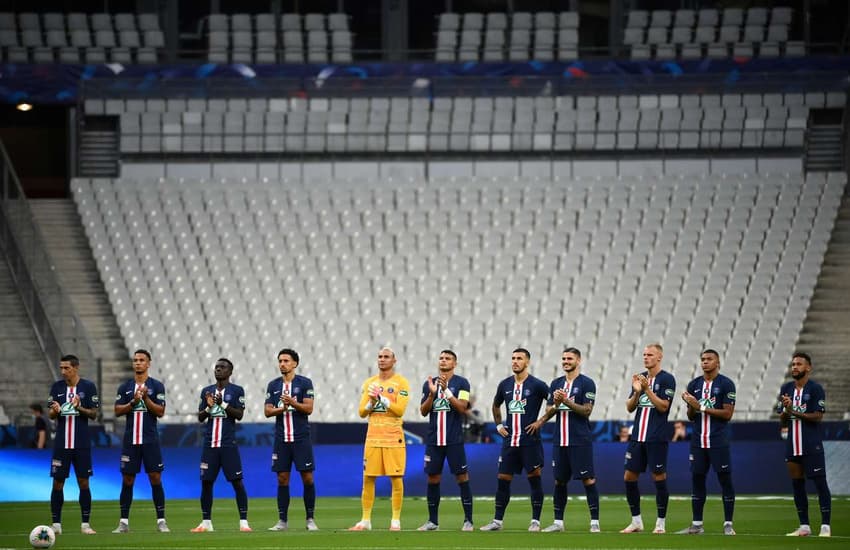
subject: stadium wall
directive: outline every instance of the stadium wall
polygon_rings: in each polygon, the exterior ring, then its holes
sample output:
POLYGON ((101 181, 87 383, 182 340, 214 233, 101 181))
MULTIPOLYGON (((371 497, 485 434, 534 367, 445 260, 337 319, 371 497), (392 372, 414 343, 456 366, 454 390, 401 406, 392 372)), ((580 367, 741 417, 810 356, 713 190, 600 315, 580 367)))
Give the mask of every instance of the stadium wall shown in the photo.
MULTIPOLYGON (((784 461, 784 441, 770 442, 740 442, 733 445, 733 474, 738 494, 784 494, 790 492, 784 461)), ((0 453, 0 471, 14 472, 15 482, 0 483, 0 501, 49 501, 49 486, 50 451, 14 450, 0 453)), ((316 469, 315 477, 318 496, 359 496, 361 491, 362 445, 315 446, 316 469)), ((199 448, 165 448, 164 453, 165 470, 163 480, 169 498, 196 498, 199 493, 199 448)), ((247 491, 250 497, 275 497, 276 487, 270 467, 270 448, 248 447, 241 449, 247 491)), ((93 449, 94 476, 90 482, 94 500, 116 500, 120 492, 121 476, 118 468, 121 449, 93 449)), ((622 468, 625 443, 601 443, 594 446, 595 467, 601 495, 622 495, 622 468)), ((494 445, 469 445, 467 449, 473 495, 490 496, 494 494, 499 448, 494 445)), ((833 441, 825 443, 828 481, 834 495, 850 494, 850 441, 833 441)), ((688 462, 689 445, 681 443, 670 445, 668 479, 671 494, 689 494, 691 489, 688 462)), ((426 481, 422 470, 424 445, 409 445, 404 487, 406 496, 425 496, 426 481)), ((145 483, 137 483, 136 499, 150 499, 150 487, 145 483)), ((518 478, 512 490, 514 495, 528 495, 528 484, 518 478)), ((232 494, 229 486, 220 475, 215 492, 220 495, 232 494)), ((448 477, 443 488, 443 495, 457 496, 457 487, 448 477)), ((380 478, 377 488, 379 497, 390 493, 388 478, 380 478)), ((71 481, 66 487, 66 501, 76 501, 77 485, 71 481)), ((299 476, 292 476, 292 496, 301 496, 302 488, 299 476)), ((553 484, 550 467, 543 468, 544 485, 549 493, 553 484)), ((717 495, 719 488, 713 475, 709 479, 709 491, 717 495)), ((651 479, 645 476, 640 480, 651 493, 651 479)), ((545 445, 546 462, 550 464, 551 446, 545 445)))
POLYGON ((620 175, 654 177, 666 175, 749 174, 778 173, 803 174, 802 158, 767 157, 763 158, 751 158, 612 160, 484 160, 374 161, 322 162, 222 162, 208 163, 186 162, 122 162, 121 176, 128 179, 148 180, 162 178, 258 180, 333 180, 337 179, 373 181, 379 179, 422 179, 464 177, 481 177, 554 179, 612 177, 620 175))

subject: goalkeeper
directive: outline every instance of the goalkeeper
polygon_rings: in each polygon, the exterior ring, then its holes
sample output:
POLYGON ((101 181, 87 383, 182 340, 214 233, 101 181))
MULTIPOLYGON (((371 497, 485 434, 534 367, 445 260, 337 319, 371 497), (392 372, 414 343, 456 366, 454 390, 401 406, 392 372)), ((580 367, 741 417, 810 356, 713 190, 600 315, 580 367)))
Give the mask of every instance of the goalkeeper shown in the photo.
POLYGON ((406 453, 402 418, 409 399, 409 384, 407 379, 395 372, 396 357, 392 349, 385 347, 379 350, 377 361, 379 373, 364 382, 358 410, 362 419, 368 417, 368 427, 364 451, 364 467, 363 486, 361 498, 362 510, 362 519, 348 530, 353 531, 371 530, 371 513, 375 498, 375 481, 378 476, 389 476, 391 481, 392 517, 390 527, 391 531, 401 531, 400 519, 403 496, 403 476, 405 471, 406 453))

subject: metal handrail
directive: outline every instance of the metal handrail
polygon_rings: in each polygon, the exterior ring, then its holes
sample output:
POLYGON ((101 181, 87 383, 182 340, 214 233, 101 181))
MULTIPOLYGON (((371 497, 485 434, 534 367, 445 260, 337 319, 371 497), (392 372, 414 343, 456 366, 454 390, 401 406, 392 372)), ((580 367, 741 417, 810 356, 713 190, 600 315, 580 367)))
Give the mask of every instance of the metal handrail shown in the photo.
POLYGON ((100 359, 96 356, 86 331, 68 295, 61 286, 55 272, 56 268, 47 250, 40 229, 35 221, 29 204, 5 147, 0 141, 0 245, 5 253, 13 278, 19 290, 47 364, 55 379, 59 378, 58 364, 61 356, 70 353, 75 354, 86 368, 95 369, 100 378, 100 359))

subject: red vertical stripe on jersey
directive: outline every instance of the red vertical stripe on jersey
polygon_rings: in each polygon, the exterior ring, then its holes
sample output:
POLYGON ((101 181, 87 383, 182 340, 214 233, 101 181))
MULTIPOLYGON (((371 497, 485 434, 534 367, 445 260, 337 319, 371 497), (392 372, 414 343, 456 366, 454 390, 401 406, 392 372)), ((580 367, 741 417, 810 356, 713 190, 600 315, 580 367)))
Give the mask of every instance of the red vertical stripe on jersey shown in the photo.
MULTIPOLYGON (((447 441, 446 432, 446 425, 447 415, 446 411, 438 411, 436 419, 437 431, 437 439, 436 444, 439 446, 445 446, 447 441)), ((440 399, 444 399, 445 395, 444 390, 440 389, 438 396, 440 399)))
MULTIPOLYGON (((511 414, 511 435, 510 446, 515 447, 519 446, 522 431, 521 422, 521 414, 511 414)), ((519 401, 522 394, 522 383, 515 383, 514 394, 513 396, 514 400, 519 401)))
MULTIPOLYGON (((214 417, 213 419, 211 439, 211 447, 216 448, 221 447, 222 430, 222 426, 223 420, 221 417, 214 417)), ((218 391, 216 391, 216 397, 218 397, 222 394, 218 391)))
MULTIPOLYGON (((792 452, 793 456, 799 456, 803 454, 802 439, 802 423, 798 417, 792 415, 791 422, 792 452)), ((802 393, 803 389, 795 387, 792 406, 794 410, 798 410, 802 401, 802 393)))
MULTIPOLYGON (((75 423, 76 417, 71 415, 65 417, 65 449, 75 449, 75 434, 76 428, 75 423)), ((70 403, 76 394, 76 387, 68 386, 66 393, 66 402, 70 403)))
MULTIPOLYGON (((637 441, 644 442, 646 441, 647 435, 650 412, 653 407, 641 407, 641 411, 638 423, 638 436, 637 441)), ((652 388, 654 384, 654 377, 648 379, 648 387, 652 388)))
MULTIPOLYGON (((569 446, 569 427, 568 420, 569 410, 562 410, 560 413, 560 446, 569 446)), ((571 381, 567 379, 565 382, 563 390, 569 398, 571 386, 571 381)))
MULTIPOLYGON (((701 431, 700 442, 701 448, 710 448, 711 417, 705 412, 701 416, 701 431)), ((705 404, 710 396, 710 392, 713 381, 703 380, 702 399, 701 403, 705 404)))
MULTIPOLYGON (((284 411, 282 420, 283 424, 283 442, 294 442, 294 428, 293 424, 292 411, 287 407, 284 411)), ((284 395, 292 396, 291 383, 284 382, 283 387, 283 391, 284 395)))
MULTIPOLYGON (((133 429, 132 444, 138 445, 143 443, 143 434, 142 436, 144 413, 141 411, 133 411, 133 429)), ((140 386, 136 384, 134 392, 138 390, 140 386)))

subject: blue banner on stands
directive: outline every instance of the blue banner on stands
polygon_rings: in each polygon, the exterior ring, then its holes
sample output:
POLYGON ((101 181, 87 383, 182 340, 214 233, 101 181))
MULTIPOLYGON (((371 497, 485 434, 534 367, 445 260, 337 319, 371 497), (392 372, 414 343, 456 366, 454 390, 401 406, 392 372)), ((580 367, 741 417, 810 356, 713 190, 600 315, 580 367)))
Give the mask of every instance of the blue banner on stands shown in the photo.
POLYGON ((850 57, 825 57, 758 59, 738 58, 719 60, 643 61, 602 60, 570 62, 478 63, 474 62, 447 64, 425 62, 336 65, 183 65, 127 66, 115 63, 98 65, 24 64, 0 64, 0 97, 6 104, 19 102, 69 104, 86 97, 204 97, 220 95, 269 96, 293 94, 316 95, 524 95, 590 93, 607 90, 611 93, 639 93, 644 89, 659 93, 665 90, 693 93, 715 90, 756 91, 769 89, 773 91, 842 90, 846 88, 850 57))
MULTIPOLYGON (((733 476, 738 494, 765 494, 790 492, 784 460, 784 442, 742 442, 733 446, 733 476)), ((0 501, 48 501, 50 494, 50 450, 10 450, 0 452, 0 471, 15 471, 15 482, 0 484, 0 501)), ((321 496, 359 496, 362 486, 362 459, 363 443, 356 445, 318 445, 314 449, 317 468, 315 475, 317 490, 321 496)), ((165 466, 163 480, 168 498, 197 498, 200 491, 199 471, 200 448, 167 448, 162 452, 165 466)), ((275 477, 271 469, 271 448, 248 447, 240 449, 243 464, 245 485, 250 498, 274 497, 276 493, 275 477)), ((601 495, 623 495, 623 459, 626 447, 625 443, 602 443, 594 445, 594 465, 601 495)), ((91 480, 92 497, 97 500, 117 500, 121 487, 120 449, 93 449, 94 475, 91 480)), ((473 495, 488 496, 495 492, 499 445, 467 445, 467 454, 473 495)), ((670 493, 689 494, 691 489, 688 456, 690 447, 686 442, 670 445, 668 480, 670 493)), ((407 450, 405 496, 425 496, 426 480, 423 471, 424 445, 410 445, 407 450)), ((546 461, 543 470, 543 483, 548 495, 553 485, 551 473, 551 444, 544 446, 546 461)), ((514 495, 528 495, 528 485, 523 476, 517 476, 512 488, 514 495)), ((65 485, 65 502, 76 501, 78 489, 73 479, 65 485)), ((443 495, 454 496, 459 493, 456 484, 447 475, 443 484, 443 495)), ((150 499, 149 484, 136 482, 135 499, 150 499)), ((222 474, 217 481, 216 495, 233 495, 222 474)), ((303 492, 299 475, 292 475, 292 495, 299 498, 303 492)), ((389 479, 379 478, 377 489, 379 496, 389 495, 389 479)), ((645 490, 653 494, 651 476, 640 478, 645 490)), ((715 476, 709 477, 709 491, 719 494, 715 476)))

